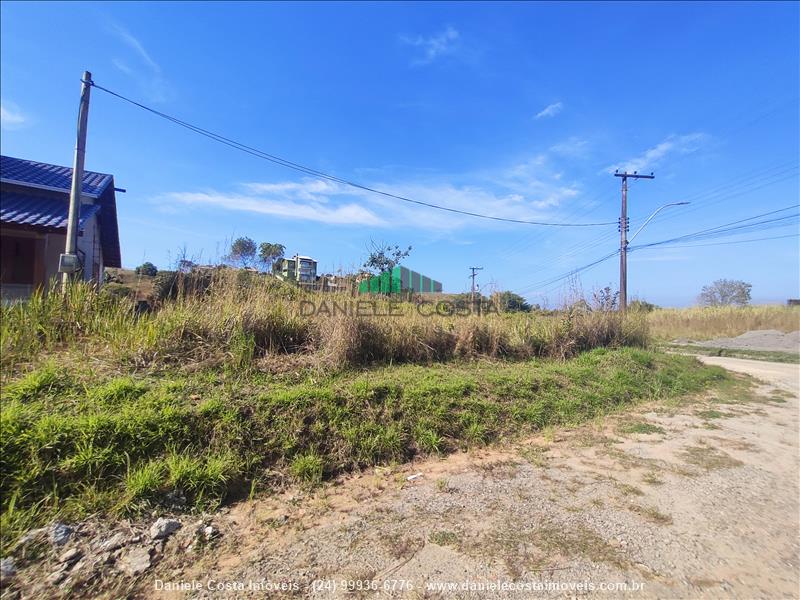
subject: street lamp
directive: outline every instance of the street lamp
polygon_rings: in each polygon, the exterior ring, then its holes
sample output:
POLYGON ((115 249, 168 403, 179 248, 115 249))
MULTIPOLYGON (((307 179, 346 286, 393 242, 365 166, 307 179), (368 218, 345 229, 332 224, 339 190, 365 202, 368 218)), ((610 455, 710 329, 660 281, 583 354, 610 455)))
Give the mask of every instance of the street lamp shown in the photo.
MULTIPOLYGON (((680 202, 668 203, 656 209, 644 222, 631 237, 624 242, 624 246, 622 249, 623 254, 627 254, 627 247, 653 218, 662 210, 669 207, 674 206, 688 205, 690 202, 684 201, 680 202)), ((620 301, 620 307, 623 312, 627 310, 627 289, 623 289, 625 294, 621 294, 620 301)), ((624 270, 622 274, 622 287, 627 288, 627 261, 624 261, 624 270)))
POLYGON ((687 201, 681 202, 669 203, 662 206, 657 209, 651 214, 631 237, 626 241, 629 245, 634 239, 651 220, 662 210, 668 207, 672 206, 676 206, 687 205, 691 203, 687 201))

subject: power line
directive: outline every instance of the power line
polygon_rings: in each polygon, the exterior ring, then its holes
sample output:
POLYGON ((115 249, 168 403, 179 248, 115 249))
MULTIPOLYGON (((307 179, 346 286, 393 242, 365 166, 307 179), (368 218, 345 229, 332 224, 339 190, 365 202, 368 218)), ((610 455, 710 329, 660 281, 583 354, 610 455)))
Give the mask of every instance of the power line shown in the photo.
POLYGON ((590 263, 571 270, 558 276, 533 283, 518 289, 517 293, 522 294, 527 293, 540 287, 547 287, 574 276, 614 257, 619 254, 619 250, 615 250, 615 251, 596 260, 590 263))
MULTIPOLYGON (((782 222, 787 220, 797 218, 797 214, 749 223, 747 222, 764 217, 773 215, 800 207, 800 203, 775 210, 734 221, 696 232, 657 242, 630 247, 630 251, 671 244, 675 242, 708 239, 717 236, 734 235, 742 230, 759 230, 790 225, 782 222)), ((569 278, 610 259, 619 254, 619 249, 586 265, 573 269, 566 273, 518 288, 517 293, 523 294, 540 287, 546 287, 569 278)))
MULTIPOLYGON (((716 242, 700 244, 690 244, 680 245, 664 244, 663 246, 671 248, 687 248, 712 246, 731 245, 755 242, 800 237, 800 234, 790 234, 786 235, 775 236, 756 238, 751 238, 743 240, 737 240, 722 242, 716 242)), ((649 249, 649 247, 635 247, 628 249, 630 250, 649 249)))
MULTIPOLYGON (((633 247, 639 249, 647 247, 652 247, 682 241, 688 241, 694 239, 707 239, 733 232, 756 227, 763 225, 767 225, 764 229, 770 228, 776 226, 773 224, 796 218, 799 214, 795 214, 742 225, 744 223, 763 217, 772 215, 799 207, 800 205, 793 205, 732 222, 669 239, 633 247)), ((785 223, 777 226, 789 225, 785 223)))
POLYGON ((92 82, 92 86, 115 97, 203 136, 240 151, 262 159, 299 172, 372 193, 414 204, 449 212, 484 219, 521 224, 557 227, 589 227, 615 225, 615 222, 573 223, 565 223, 525 220, 487 215, 434 204, 392 193, 345 179, 302 165, 263 151, 197 126, 145 105, 116 92, 92 82))

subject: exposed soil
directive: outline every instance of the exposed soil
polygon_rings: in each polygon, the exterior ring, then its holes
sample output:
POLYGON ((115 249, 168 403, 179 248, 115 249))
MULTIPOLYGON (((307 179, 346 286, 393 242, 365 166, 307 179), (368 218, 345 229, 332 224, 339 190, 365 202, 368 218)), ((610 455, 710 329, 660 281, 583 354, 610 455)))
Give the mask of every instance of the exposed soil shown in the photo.
POLYGON ((758 330, 747 332, 739 336, 731 338, 718 338, 710 340, 697 341, 687 340, 675 340, 675 343, 727 349, 785 352, 800 352, 800 331, 785 333, 775 330, 758 330))
MULTIPOLYGON (((800 454, 797 441, 800 428, 800 366, 729 358, 701 357, 703 361, 752 375, 764 381, 757 396, 732 396, 671 407, 651 405, 567 431, 550 431, 540 437, 487 450, 375 470, 342 478, 316 491, 291 491, 263 500, 245 502, 212 516, 217 533, 207 543, 187 542, 188 524, 166 542, 150 569, 135 578, 109 570, 78 595, 214 598, 286 597, 531 598, 554 597, 716 598, 797 597, 800 586, 800 454), (528 590, 489 589, 517 582, 528 590), (200 589, 163 590, 180 583, 200 589), (442 591, 449 584, 468 588, 442 591), (355 592, 341 586, 349 580, 355 592), (602 591, 609 582, 619 587, 602 591), (282 583, 288 590, 271 591, 282 583), (315 594, 314 582, 323 581, 315 594)), ((69 586, 49 584, 32 569, 18 572, 16 589, 26 598, 65 595, 69 586)))

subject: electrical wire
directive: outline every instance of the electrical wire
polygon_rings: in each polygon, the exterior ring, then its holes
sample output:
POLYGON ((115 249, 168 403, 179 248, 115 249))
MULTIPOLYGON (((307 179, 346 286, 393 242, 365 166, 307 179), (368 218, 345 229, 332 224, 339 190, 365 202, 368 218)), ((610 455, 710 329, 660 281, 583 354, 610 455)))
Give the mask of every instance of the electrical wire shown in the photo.
POLYGON ((521 224, 556 227, 589 227, 613 225, 617 222, 573 223, 562 223, 508 218, 482 214, 439 205, 414 199, 382 190, 345 179, 299 164, 236 141, 187 122, 152 108, 102 86, 94 82, 90 82, 92 86, 110 95, 203 136, 240 151, 302 173, 386 197, 435 209, 482 219, 521 224))
MULTIPOLYGON (((790 234, 786 235, 775 236, 756 238, 751 238, 743 240, 737 240, 721 242, 716 242, 700 244, 675 245, 669 244, 664 244, 663 247, 674 248, 685 248, 702 247, 728 245, 733 245, 737 244, 791 238, 800 237, 800 234, 790 234)), ((636 250, 649 249, 649 247, 633 247, 628 249, 630 253, 636 250)))

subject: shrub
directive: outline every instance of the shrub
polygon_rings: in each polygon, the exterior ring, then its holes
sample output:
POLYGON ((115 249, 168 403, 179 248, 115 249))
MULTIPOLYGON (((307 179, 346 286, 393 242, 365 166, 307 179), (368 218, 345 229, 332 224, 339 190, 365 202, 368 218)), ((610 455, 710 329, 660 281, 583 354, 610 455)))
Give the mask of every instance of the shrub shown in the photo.
POLYGON ((150 277, 154 277, 158 273, 158 269, 152 262, 146 262, 141 265, 135 268, 135 273, 138 275, 142 275, 150 277))

